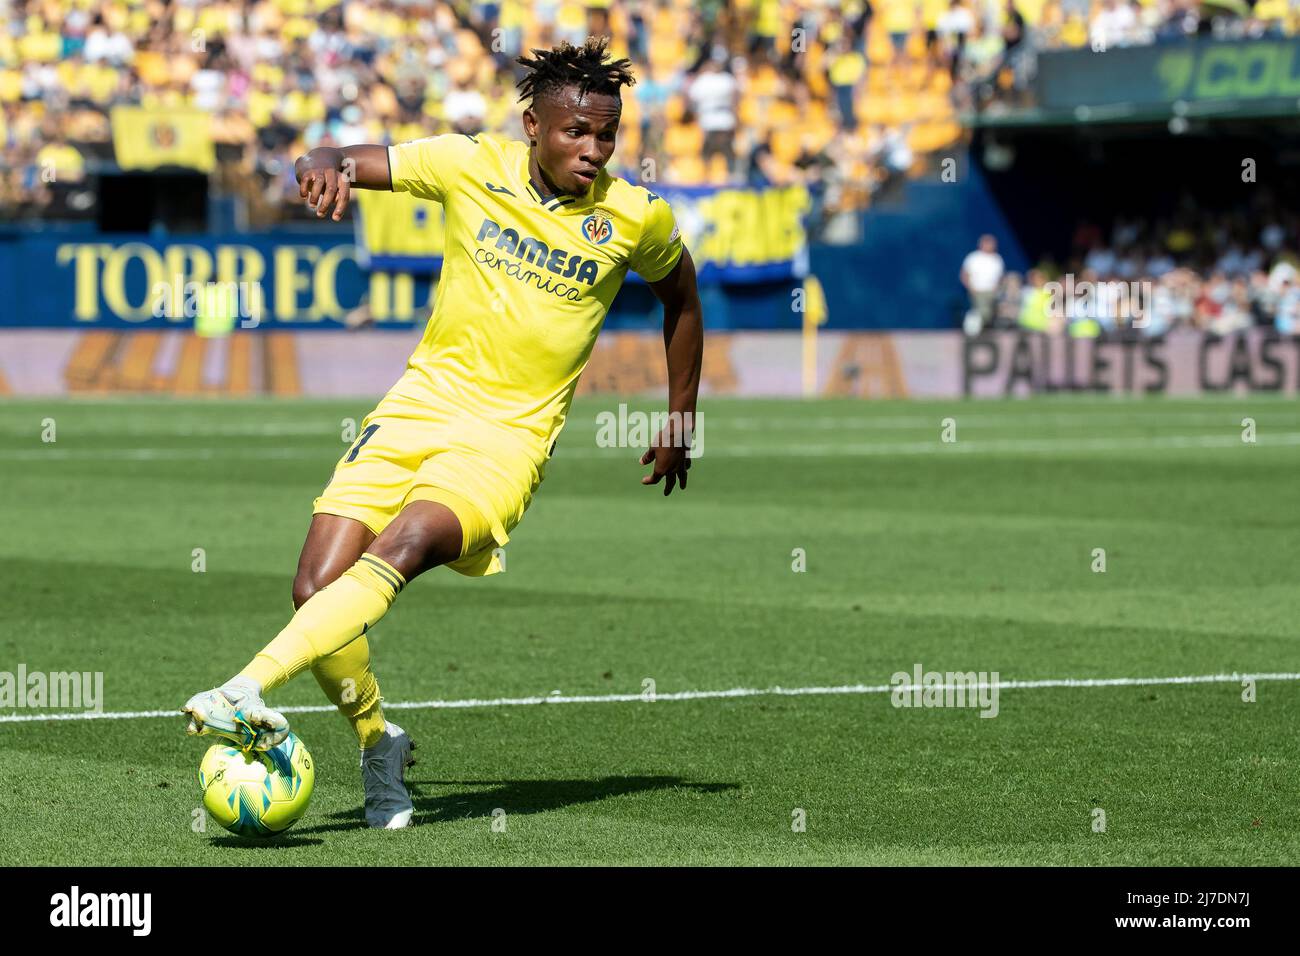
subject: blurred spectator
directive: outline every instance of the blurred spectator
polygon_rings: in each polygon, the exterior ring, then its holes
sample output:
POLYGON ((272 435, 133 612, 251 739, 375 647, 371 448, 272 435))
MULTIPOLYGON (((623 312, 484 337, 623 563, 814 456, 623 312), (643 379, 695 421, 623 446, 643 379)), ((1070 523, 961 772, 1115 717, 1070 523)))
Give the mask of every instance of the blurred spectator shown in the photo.
POLYGON ((691 108, 699 127, 704 132, 702 158, 706 166, 713 155, 723 156, 729 171, 734 165, 735 137, 737 121, 736 111, 738 87, 734 76, 716 59, 711 58, 704 63, 701 71, 689 85, 688 96, 691 108))
POLYGON ((1017 318, 1017 323, 1023 330, 1054 334, 1059 332, 1063 324, 1059 318, 1051 315, 1049 294, 1045 287, 1044 271, 1038 269, 1030 269, 1026 276, 1026 281, 1020 293, 1020 308, 1017 318))
POLYGON ((1300 334, 1300 287, 1293 278, 1287 277, 1281 281, 1276 304, 1276 314, 1275 327, 1278 332, 1285 335, 1300 334))
POLYGON ((940 45, 948 62, 951 75, 957 77, 967 38, 974 29, 975 20, 971 11, 962 0, 951 0, 950 6, 937 21, 936 30, 940 45))
POLYGON ((61 133, 55 130, 46 136, 46 142, 35 155, 35 162, 39 169, 42 182, 49 183, 57 182, 71 184, 80 183, 85 177, 85 160, 77 149, 65 141, 61 133))
POLYGON ((986 234, 980 237, 977 249, 966 256, 960 269, 960 278, 969 293, 971 308, 966 317, 964 327, 969 334, 976 334, 983 329, 991 326, 995 317, 995 310, 999 288, 1005 268, 1002 257, 997 253, 997 243, 994 236, 986 234))
POLYGON ((834 45, 827 73, 827 77, 833 91, 839 115, 841 128, 852 131, 857 129, 858 123, 855 108, 855 100, 864 81, 868 66, 865 56, 854 47, 848 34, 843 34, 834 45))
POLYGON ((882 0, 884 26, 893 50, 892 64, 898 66, 904 61, 907 50, 907 43, 915 22, 915 13, 914 0, 882 0))
POLYGON ((472 134, 481 131, 484 127, 487 111, 486 100, 476 87, 468 71, 462 69, 454 80, 452 88, 447 94, 443 102, 443 116, 455 132, 472 134))
POLYGON ((998 328, 1015 328, 1020 322, 1025 289, 1020 273, 1010 272, 1003 277, 997 289, 993 327, 998 328))
MULTIPOLYGON (((1044 315, 1040 293, 1047 287, 1045 269, 1029 270, 1022 285, 1017 274, 1008 273, 998 282, 993 327, 1006 327, 1017 294, 1022 304, 1018 326, 1033 331, 1061 331, 1063 322, 1070 335, 1089 336, 1132 328, 1150 337, 1184 326, 1225 336, 1255 326, 1271 327, 1285 334, 1300 333, 1300 262, 1293 251, 1300 238, 1300 215, 1288 211, 1269 190, 1261 190, 1249 208, 1230 213, 1201 206, 1190 196, 1179 197, 1172 207, 1177 211, 1167 219, 1120 216, 1107 228, 1084 221, 1075 230, 1075 251, 1057 289, 1059 315, 1044 315), (1074 297, 1060 300, 1060 289, 1074 288, 1074 297)), ((971 291, 972 309, 963 326, 973 334, 988 326, 963 263, 963 281, 971 291)))
POLYGON ((872 153, 873 160, 880 166, 883 175, 877 191, 882 191, 905 176, 912 166, 914 155, 908 141, 909 127, 894 127, 884 130, 877 147, 872 153))
POLYGON ((746 185, 751 188, 764 188, 775 184, 778 178, 770 144, 770 137, 765 137, 754 145, 750 152, 746 177, 746 185))
POLYGON ((1134 41, 1138 23, 1137 16, 1132 6, 1125 0, 1100 0, 1099 6, 1095 9, 1089 28, 1089 39, 1093 50, 1101 52, 1111 48, 1126 45, 1134 41))
POLYGON ((97 63, 102 62, 118 66, 130 63, 134 57, 135 49, 129 37, 118 29, 110 30, 105 24, 102 14, 96 14, 85 38, 82 54, 88 63, 97 63))

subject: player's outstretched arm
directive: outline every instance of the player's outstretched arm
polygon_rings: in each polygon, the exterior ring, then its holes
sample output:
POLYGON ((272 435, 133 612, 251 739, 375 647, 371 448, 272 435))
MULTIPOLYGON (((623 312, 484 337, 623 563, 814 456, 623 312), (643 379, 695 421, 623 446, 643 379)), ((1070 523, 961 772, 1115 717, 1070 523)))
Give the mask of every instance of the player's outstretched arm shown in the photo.
POLYGON ((392 190, 387 147, 382 145, 358 145, 346 147, 317 147, 295 161, 295 174, 300 187, 300 194, 316 212, 319 219, 333 210, 331 218, 338 222, 349 204, 351 188, 392 190))
POLYGON ((685 490, 691 460, 685 453, 690 444, 690 433, 695 430, 697 396, 701 373, 703 342, 703 320, 695 267, 688 250, 683 246, 678 262, 666 277, 649 285, 664 306, 664 335, 669 383, 669 424, 657 436, 641 459, 643 465, 654 463, 653 473, 642 477, 642 484, 653 485, 665 477, 664 495, 669 495, 677 483, 685 490))

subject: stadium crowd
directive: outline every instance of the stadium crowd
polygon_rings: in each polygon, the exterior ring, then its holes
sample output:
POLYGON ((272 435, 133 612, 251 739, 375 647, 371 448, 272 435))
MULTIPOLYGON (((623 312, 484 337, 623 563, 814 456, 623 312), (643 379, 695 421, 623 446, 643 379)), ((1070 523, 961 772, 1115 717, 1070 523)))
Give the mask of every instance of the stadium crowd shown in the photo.
POLYGON ((962 277, 970 293, 971 307, 964 326, 973 335, 985 328, 1016 328, 1088 337, 1130 326, 1147 335, 1159 335, 1179 326, 1225 335, 1253 326, 1268 326, 1285 335, 1300 332, 1300 217, 1263 190, 1253 208, 1229 214, 1205 212, 1187 195, 1170 216, 1152 221, 1139 218, 1119 218, 1105 228, 1090 221, 1078 224, 1064 269, 1048 259, 1022 274, 1006 271, 991 236, 963 262, 962 277))
MULTIPOLYGON (((985 110, 1025 104, 1030 100, 1029 85, 1035 71, 1037 53, 1047 50, 1089 48, 1099 53, 1111 48, 1178 42, 1197 36, 1238 39, 1290 35, 1300 32, 1300 8, 1286 0, 1004 0, 1000 17, 973 18, 960 0, 954 0, 950 9, 936 18, 922 16, 927 36, 938 60, 948 65, 954 75, 954 101, 959 110, 985 110)), ((913 28, 904 21, 898 28, 913 28)))
POLYGON ((862 207, 879 187, 910 170, 920 154, 959 136, 944 77, 933 82, 921 62, 894 51, 868 0, 703 0, 493 0, 0 0, 0 208, 8 217, 68 213, 50 200, 112 159, 110 109, 121 103, 156 108, 196 107, 211 114, 221 185, 247 200, 252 225, 299 213, 291 177, 291 157, 315 145, 397 141, 448 131, 490 130, 520 137, 513 58, 528 49, 597 34, 610 34, 615 55, 631 57, 640 82, 627 93, 619 152, 620 174, 689 183, 807 183, 825 214, 862 207))
POLYGON ((83 195, 61 209, 51 182, 74 185, 112 156, 110 110, 115 104, 199 108, 211 113, 222 185, 247 199, 253 224, 297 213, 288 160, 297 153, 323 143, 399 141, 449 130, 489 130, 519 136, 513 57, 530 48, 607 33, 616 55, 632 58, 640 82, 628 93, 619 153, 623 176, 649 175, 681 183, 806 183, 814 191, 818 219, 866 205, 881 188, 924 165, 925 156, 959 137, 958 112, 1025 95, 1037 49, 1153 42, 1208 30, 1259 33, 1294 30, 1298 17, 1286 0, 1257 0, 1253 8, 1204 5, 1193 0, 655 0, 209 0, 0 0, 0 208, 8 217, 76 212, 94 202, 83 195))
POLYGON ((631 57, 641 82, 628 93, 620 153, 626 175, 641 174, 643 157, 656 159, 656 175, 684 183, 807 182, 825 196, 827 210, 861 207, 874 192, 959 135, 956 112, 1024 96, 1038 49, 1161 42, 1200 32, 1250 36, 1295 31, 1300 15, 1286 0, 1222 0, 1214 5, 1188 0, 684 0, 237 0, 0 0, 0 209, 48 214, 48 180, 75 182, 100 160, 111 159, 109 111, 117 103, 198 107, 212 114, 219 157, 233 184, 259 174, 259 211, 271 216, 286 196, 289 154, 323 143, 400 140, 447 130, 487 129, 519 136, 512 59, 531 47, 607 33, 617 55, 631 57))

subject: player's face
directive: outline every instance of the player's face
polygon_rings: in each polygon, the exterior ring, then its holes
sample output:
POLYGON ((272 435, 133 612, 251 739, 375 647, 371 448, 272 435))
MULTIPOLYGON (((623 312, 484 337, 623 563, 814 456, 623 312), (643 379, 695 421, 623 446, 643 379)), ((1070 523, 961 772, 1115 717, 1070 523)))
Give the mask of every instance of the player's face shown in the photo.
POLYGON ((585 194, 614 151, 621 110, 621 98, 591 92, 580 98, 577 87, 567 87, 559 95, 539 104, 539 109, 525 111, 526 130, 528 114, 533 113, 534 123, 528 134, 537 141, 535 159, 548 182, 562 193, 581 196, 585 194))

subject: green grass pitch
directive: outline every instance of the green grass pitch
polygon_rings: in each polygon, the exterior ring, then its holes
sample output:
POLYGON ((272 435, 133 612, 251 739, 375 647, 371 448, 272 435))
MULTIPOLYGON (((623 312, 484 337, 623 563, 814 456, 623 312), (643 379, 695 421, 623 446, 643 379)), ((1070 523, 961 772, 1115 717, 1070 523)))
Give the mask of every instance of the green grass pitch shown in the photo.
MULTIPOLYGON (((597 448, 595 415, 617 401, 579 401, 534 504, 507 548, 507 573, 479 581, 438 570, 412 584, 373 634, 377 670, 388 702, 637 694, 651 678, 658 693, 887 684, 895 671, 997 671, 1003 681, 1300 673, 1300 405, 1263 397, 1193 401, 1058 398, 1015 402, 705 401, 705 449, 684 496, 641 487, 635 450, 597 448), (1258 441, 1242 442, 1242 418, 1254 419, 1258 441), (940 441, 944 418, 954 419, 956 442, 940 441), (794 549, 805 549, 806 572, 792 571, 794 549), (1105 550, 1106 572, 1092 570, 1097 548, 1105 550)), ((355 739, 336 713, 297 713, 292 723, 317 759, 316 795, 307 816, 285 836, 264 844, 194 827, 201 742, 184 737, 180 717, 0 723, 0 864, 1300 864, 1300 688, 1291 680, 1266 680, 1246 702, 1241 682, 1003 689, 996 719, 961 708, 896 709, 882 692, 392 710, 421 746, 412 779, 418 827, 395 834, 364 829, 355 739)), ((313 500, 342 451, 341 420, 362 417, 372 402, 23 401, 0 404, 4 626, 0 634, 0 671, 103 671, 105 712, 168 710, 235 671, 287 621, 291 578, 313 500), (43 419, 54 419, 56 442, 41 442, 43 419), (204 549, 206 571, 192 571, 195 548, 204 549)), ((324 703, 308 675, 271 697, 281 706, 324 703)))

